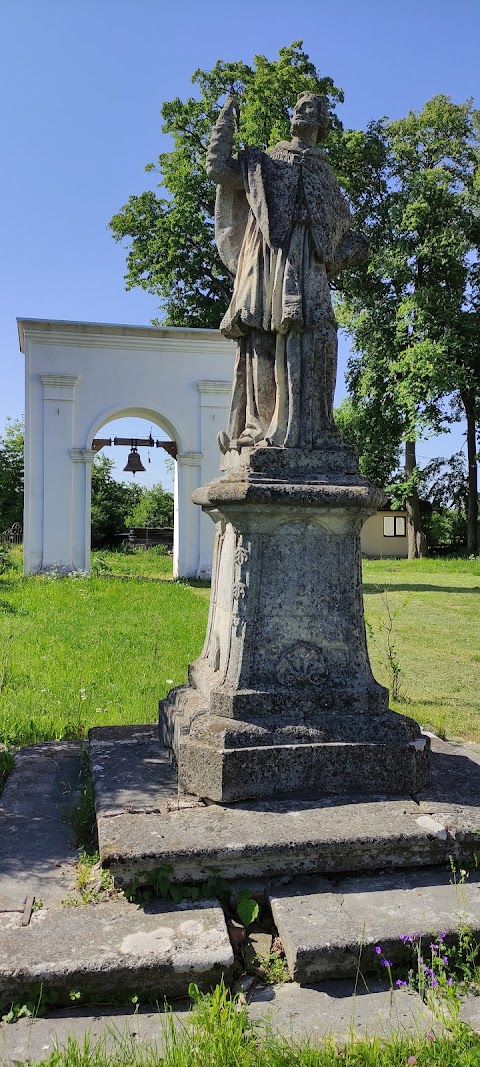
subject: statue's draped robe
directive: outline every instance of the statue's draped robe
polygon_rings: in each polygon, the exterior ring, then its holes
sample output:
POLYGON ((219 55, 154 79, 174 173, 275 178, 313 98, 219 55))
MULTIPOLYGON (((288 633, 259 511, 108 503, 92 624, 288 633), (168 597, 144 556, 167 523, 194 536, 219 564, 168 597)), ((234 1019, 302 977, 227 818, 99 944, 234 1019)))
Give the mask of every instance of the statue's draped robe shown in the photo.
POLYGON ((350 212, 323 152, 313 147, 302 151, 283 141, 267 154, 253 147, 238 155, 244 189, 218 185, 216 209, 216 241, 221 258, 235 275, 233 298, 219 328, 225 336, 238 339, 231 412, 227 434, 233 445, 265 442, 276 445, 316 447, 321 432, 332 428, 333 393, 336 373, 337 339, 328 279, 334 272, 350 227, 350 212))

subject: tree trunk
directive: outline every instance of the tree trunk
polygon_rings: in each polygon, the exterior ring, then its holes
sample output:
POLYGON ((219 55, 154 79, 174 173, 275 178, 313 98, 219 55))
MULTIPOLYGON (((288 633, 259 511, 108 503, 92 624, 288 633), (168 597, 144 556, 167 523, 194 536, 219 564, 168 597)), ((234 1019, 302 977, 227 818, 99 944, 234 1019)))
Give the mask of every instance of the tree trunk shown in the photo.
POLYGON ((479 512, 478 503, 477 443, 476 436, 476 420, 475 399, 473 395, 467 391, 461 391, 461 398, 465 409, 467 426, 468 487, 467 537, 467 554, 472 555, 478 555, 479 546, 478 529, 479 512))
MULTIPOLYGON (((417 489, 413 487, 410 494, 406 499, 408 560, 426 556, 426 539, 421 526, 420 506, 417 489)), ((416 467, 416 453, 414 441, 405 441, 405 477, 409 480, 416 467)))

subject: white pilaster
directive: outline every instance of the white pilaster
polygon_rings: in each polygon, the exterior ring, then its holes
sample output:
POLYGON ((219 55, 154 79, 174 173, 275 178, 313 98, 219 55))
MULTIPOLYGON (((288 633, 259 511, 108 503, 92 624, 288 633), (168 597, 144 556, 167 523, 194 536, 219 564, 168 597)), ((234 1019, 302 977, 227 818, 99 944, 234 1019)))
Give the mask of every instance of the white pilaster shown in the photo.
POLYGON ((73 448, 69 450, 71 459, 74 465, 73 478, 72 527, 72 561, 75 568, 89 572, 90 568, 91 522, 91 467, 96 454, 93 449, 73 448))
POLYGON ((65 571, 75 569, 73 546, 73 470, 69 452, 73 445, 74 423, 74 395, 79 376, 70 374, 44 373, 39 376, 43 389, 43 535, 42 570, 57 566, 65 571))
POLYGON ((199 546, 201 510, 192 503, 191 498, 193 491, 200 486, 203 453, 177 453, 175 472, 174 550, 173 569, 174 577, 197 577, 199 570, 199 546))

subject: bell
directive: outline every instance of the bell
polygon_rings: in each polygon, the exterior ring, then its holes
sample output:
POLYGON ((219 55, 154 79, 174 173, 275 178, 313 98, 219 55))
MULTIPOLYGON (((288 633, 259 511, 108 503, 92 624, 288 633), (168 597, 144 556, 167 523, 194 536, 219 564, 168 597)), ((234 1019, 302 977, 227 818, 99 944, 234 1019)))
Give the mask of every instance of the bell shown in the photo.
POLYGON ((128 457, 127 463, 123 470, 126 472, 130 472, 134 475, 138 472, 143 472, 147 469, 143 465, 137 449, 136 447, 132 447, 128 457))

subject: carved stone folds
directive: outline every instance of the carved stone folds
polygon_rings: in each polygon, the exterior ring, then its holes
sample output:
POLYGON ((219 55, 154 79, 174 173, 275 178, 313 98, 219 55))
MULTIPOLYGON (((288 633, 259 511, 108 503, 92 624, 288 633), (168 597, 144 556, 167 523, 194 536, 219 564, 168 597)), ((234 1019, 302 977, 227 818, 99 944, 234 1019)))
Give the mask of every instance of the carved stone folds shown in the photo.
POLYGON ((193 498, 216 523, 210 611, 203 654, 189 667, 189 685, 172 690, 160 707, 160 729, 178 764, 180 788, 219 802, 256 797, 366 793, 416 792, 428 778, 429 745, 414 721, 388 710, 388 692, 373 678, 367 653, 361 579, 360 531, 362 523, 380 505, 383 495, 358 475, 354 452, 335 441, 320 453, 262 447, 227 456, 224 476, 195 491, 193 498))

